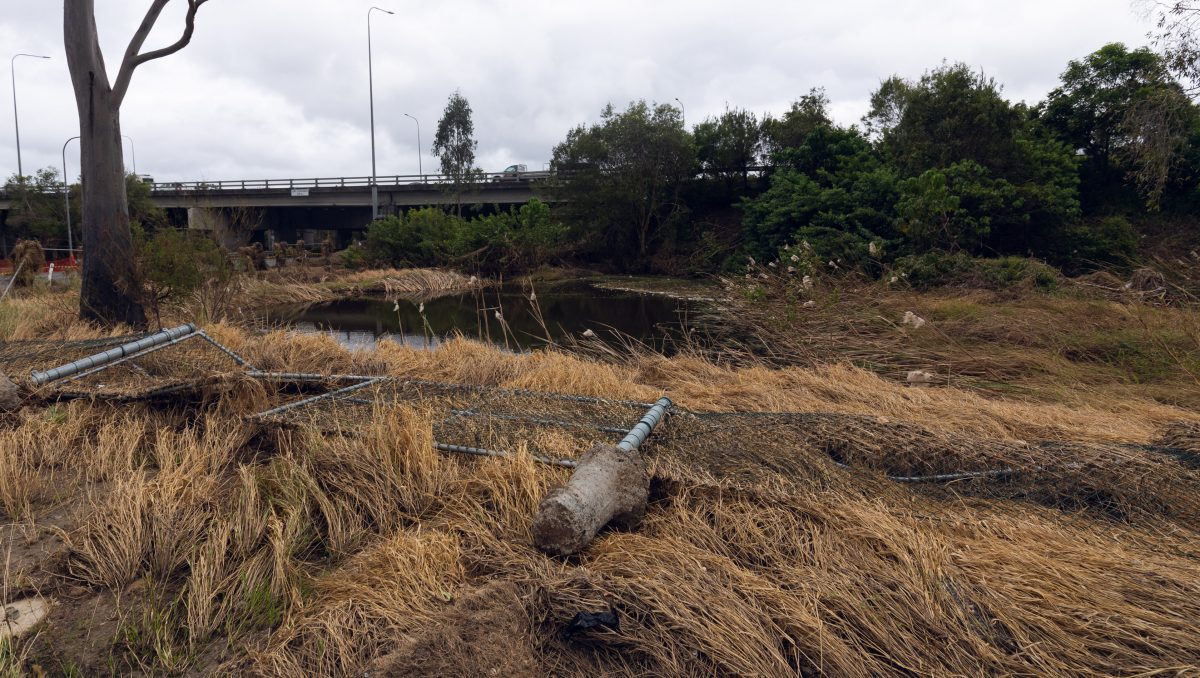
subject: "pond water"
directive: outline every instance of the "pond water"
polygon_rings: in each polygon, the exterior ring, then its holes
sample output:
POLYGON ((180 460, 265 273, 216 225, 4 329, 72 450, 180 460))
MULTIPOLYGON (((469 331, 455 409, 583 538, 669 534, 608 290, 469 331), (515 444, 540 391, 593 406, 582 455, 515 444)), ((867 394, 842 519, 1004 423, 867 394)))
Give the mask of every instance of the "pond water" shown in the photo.
POLYGON ((270 324, 282 325, 301 332, 330 334, 351 348, 373 347, 381 341, 396 341, 417 347, 432 347, 456 333, 490 342, 514 350, 528 350, 545 345, 548 338, 558 343, 569 337, 583 339, 587 331, 608 342, 625 335, 661 351, 668 347, 667 334, 682 327, 695 303, 660 295, 599 288, 587 280, 541 284, 535 287, 536 299, 531 299, 530 290, 513 284, 468 294, 448 296, 424 302, 423 307, 414 302, 367 298, 354 298, 310 305, 278 307, 264 319, 270 324))

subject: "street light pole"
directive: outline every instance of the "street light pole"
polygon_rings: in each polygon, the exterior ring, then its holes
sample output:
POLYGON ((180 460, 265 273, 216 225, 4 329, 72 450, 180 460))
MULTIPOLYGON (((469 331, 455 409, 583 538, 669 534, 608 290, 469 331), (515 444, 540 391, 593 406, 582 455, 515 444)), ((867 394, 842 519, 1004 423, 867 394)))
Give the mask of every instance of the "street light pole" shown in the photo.
POLYGON ((69 199, 70 189, 70 184, 67 172, 66 155, 65 155, 67 146, 71 141, 80 139, 79 135, 69 139, 63 144, 62 151, 63 180, 64 184, 64 198, 66 215, 69 258, 73 258, 74 254, 71 218, 71 208, 69 199))
POLYGON ((369 74, 370 106, 370 120, 372 163, 371 189, 372 193, 372 220, 379 219, 378 194, 378 189, 376 181, 377 172, 376 157, 375 124, 373 88, 373 56, 371 40, 371 13, 377 10, 390 15, 395 14, 388 10, 377 7, 371 7, 368 11, 368 52, 369 74))
POLYGON ((24 180, 20 144, 17 95, 15 72, 15 62, 18 57, 26 57, 44 59, 48 59, 51 57, 38 55, 20 53, 13 56, 10 62, 10 70, 12 78, 12 85, 14 117, 18 166, 18 183, 23 184, 24 180))
POLYGON ((418 150, 419 172, 424 182, 423 168, 422 153, 423 153, 421 143, 420 128, 419 121, 412 115, 405 113, 403 115, 411 119, 416 123, 417 131, 418 150))
POLYGON ((676 97, 674 100, 680 105, 682 124, 686 130, 686 109, 684 105, 680 99, 676 97))
POLYGON ((122 135, 124 139, 128 140, 130 144, 132 156, 133 172, 134 175, 137 176, 136 154, 136 147, 133 138, 127 135, 122 135))

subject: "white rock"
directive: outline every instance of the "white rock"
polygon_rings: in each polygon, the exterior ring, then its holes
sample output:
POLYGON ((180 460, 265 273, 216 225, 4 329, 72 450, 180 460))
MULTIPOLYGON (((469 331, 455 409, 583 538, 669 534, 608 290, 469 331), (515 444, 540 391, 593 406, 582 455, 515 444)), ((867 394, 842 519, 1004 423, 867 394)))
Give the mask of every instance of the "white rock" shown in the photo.
POLYGON ((909 386, 918 387, 923 387, 928 385, 934 383, 936 379, 936 375, 923 370, 914 370, 907 373, 907 381, 909 386))
POLYGON ((49 603, 39 595, 14 602, 4 607, 4 622, 0 624, 0 638, 19 637, 30 630, 46 617, 49 610, 49 603))

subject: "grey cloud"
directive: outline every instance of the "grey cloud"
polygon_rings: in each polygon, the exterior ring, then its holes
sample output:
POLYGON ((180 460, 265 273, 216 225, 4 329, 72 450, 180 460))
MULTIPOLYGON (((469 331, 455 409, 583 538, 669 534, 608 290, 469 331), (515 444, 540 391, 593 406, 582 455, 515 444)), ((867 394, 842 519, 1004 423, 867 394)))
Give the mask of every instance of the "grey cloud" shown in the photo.
MULTIPOLYGON (((516 161, 540 168, 571 126, 595 120, 606 102, 621 106, 634 98, 685 102, 689 124, 718 113, 727 105, 778 114, 812 86, 825 86, 839 122, 857 123, 872 89, 891 73, 913 78, 945 59, 970 63, 1002 81, 1010 98, 1035 102, 1053 87, 1068 59, 1080 57, 1112 40, 1142 45, 1147 27, 1124 0, 1046 0, 820 3, 783 0, 740 2, 697 0, 456 0, 422 4, 395 0, 214 0, 203 7, 194 42, 186 51, 138 69, 123 114, 123 131, 136 139, 139 170, 165 180, 366 175, 370 170, 367 105, 366 12, 373 3, 395 10, 396 16, 375 15, 376 96, 380 173, 415 173, 417 168, 416 130, 404 111, 421 120, 425 171, 436 167, 427 149, 449 92, 459 87, 474 106, 480 161, 489 170, 516 161)), ((53 0, 0 0, 0 44, 12 52, 41 51, 55 57, 49 62, 18 61, 24 169, 60 164, 61 143, 78 129, 61 42, 61 3, 53 0)), ((146 4, 145 0, 96 0, 101 37, 114 78, 119 57, 146 4)), ((16 170, 10 105, 0 106, 0 170, 6 176, 16 170)), ((161 45, 174 39, 181 22, 182 2, 175 0, 150 42, 161 45)))

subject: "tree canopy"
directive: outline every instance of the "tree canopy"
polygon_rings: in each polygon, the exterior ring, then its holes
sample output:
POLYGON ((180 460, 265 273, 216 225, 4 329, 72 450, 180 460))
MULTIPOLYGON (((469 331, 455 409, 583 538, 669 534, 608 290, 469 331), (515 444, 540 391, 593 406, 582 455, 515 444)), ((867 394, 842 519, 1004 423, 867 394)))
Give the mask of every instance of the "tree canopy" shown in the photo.
POLYGON ((645 259, 651 252, 651 247, 686 213, 680 195, 682 183, 693 176, 696 165, 696 154, 691 137, 684 128, 679 110, 672 106, 636 101, 621 113, 609 105, 603 110, 600 123, 589 127, 579 126, 569 132, 565 140, 553 150, 553 167, 571 178, 563 187, 567 200, 565 209, 582 229, 581 235, 594 251, 604 252, 615 261, 632 262, 645 259))

